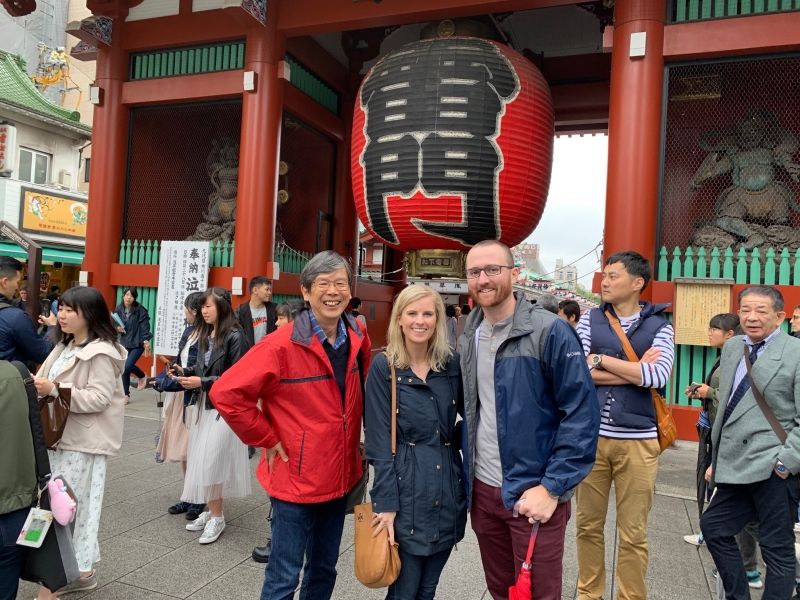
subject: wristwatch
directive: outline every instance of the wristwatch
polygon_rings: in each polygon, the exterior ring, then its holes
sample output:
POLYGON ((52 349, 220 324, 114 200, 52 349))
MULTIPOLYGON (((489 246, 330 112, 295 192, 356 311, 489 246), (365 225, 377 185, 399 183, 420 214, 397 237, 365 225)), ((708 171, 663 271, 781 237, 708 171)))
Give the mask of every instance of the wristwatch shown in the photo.
POLYGON ((774 469, 777 473, 782 475, 788 473, 788 469, 787 468, 780 460, 778 460, 775 465, 774 469))
POLYGON ((591 363, 592 368, 595 368, 602 369, 602 361, 603 355, 598 354, 594 354, 592 358, 591 363))

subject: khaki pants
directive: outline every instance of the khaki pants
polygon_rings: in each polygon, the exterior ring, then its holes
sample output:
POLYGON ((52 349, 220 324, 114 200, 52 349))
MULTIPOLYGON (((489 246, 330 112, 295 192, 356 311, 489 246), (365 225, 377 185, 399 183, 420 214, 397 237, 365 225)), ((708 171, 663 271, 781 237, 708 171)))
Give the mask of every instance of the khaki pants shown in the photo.
POLYGON ((647 600, 645 579, 648 563, 648 542, 647 519, 652 504, 660 451, 658 440, 617 440, 599 437, 595 464, 591 473, 577 488, 577 551, 579 572, 578 581, 579 600, 599 600, 603 595, 606 582, 604 528, 608 506, 610 488, 613 481, 616 495, 616 513, 619 542, 616 575, 617 600, 647 600))

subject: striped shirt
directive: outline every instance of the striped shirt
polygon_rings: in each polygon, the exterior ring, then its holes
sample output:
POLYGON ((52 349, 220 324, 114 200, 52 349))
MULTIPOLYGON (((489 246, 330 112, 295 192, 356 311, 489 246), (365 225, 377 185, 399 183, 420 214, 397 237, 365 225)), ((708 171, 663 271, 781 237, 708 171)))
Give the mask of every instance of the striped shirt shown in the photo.
MULTIPOLYGON (((674 334, 673 327, 667 323, 656 335, 652 346, 662 351, 656 363, 640 363, 642 387, 659 389, 666 385, 671 372, 674 360, 674 334)), ((615 439, 657 439, 657 430, 655 426, 647 429, 636 429, 616 426, 610 423, 610 411, 611 403, 615 401, 612 390, 607 395, 606 401, 601 410, 600 436, 615 439)), ((582 316, 577 327, 577 332, 581 340, 584 354, 588 356, 591 352, 591 340, 590 311, 585 311, 582 316)), ((623 330, 627 333, 630 327, 640 319, 640 312, 633 315, 619 318, 623 330)))

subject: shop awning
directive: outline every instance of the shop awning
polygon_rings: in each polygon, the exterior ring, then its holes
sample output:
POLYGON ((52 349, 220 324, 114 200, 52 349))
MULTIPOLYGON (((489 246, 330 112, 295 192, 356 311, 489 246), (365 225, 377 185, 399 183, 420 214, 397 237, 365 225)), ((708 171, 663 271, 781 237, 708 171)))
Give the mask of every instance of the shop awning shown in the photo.
MULTIPOLYGON (((71 264, 81 264, 84 256, 84 252, 80 250, 71 250, 42 246, 42 260, 50 262, 59 262, 71 264)), ((22 260, 27 260, 27 253, 15 244, 0 242, 0 255, 10 256, 22 260)))

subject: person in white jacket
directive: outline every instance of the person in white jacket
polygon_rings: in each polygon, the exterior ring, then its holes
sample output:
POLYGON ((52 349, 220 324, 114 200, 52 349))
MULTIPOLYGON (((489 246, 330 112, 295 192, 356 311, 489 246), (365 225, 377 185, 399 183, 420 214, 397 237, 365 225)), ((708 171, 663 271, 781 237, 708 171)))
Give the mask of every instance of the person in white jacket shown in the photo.
POLYGON ((70 412, 62 437, 49 452, 51 471, 63 476, 69 483, 77 496, 78 508, 74 527, 73 540, 81 578, 54 593, 40 587, 39 600, 48 600, 69 592, 95 589, 97 582, 93 566, 100 558, 98 535, 106 475, 107 457, 116 455, 122 444, 125 398, 121 377, 128 352, 117 342, 117 334, 104 298, 97 289, 89 287, 75 287, 66 291, 59 300, 56 334, 57 344, 37 373, 34 382, 39 396, 69 396, 70 412))

